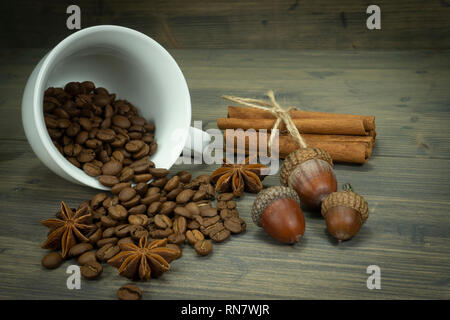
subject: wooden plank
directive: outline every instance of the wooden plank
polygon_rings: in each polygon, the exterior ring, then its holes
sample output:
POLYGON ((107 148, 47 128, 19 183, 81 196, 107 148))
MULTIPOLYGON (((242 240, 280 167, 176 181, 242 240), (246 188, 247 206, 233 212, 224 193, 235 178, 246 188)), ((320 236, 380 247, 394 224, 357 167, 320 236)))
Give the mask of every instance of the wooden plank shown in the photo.
MULTIPOLYGON (((366 26, 366 10, 369 4, 365 1, 341 0, 339 2, 326 0, 307 1, 289 0, 263 0, 256 3, 251 0, 232 1, 214 0, 203 0, 185 1, 181 0, 127 1, 112 0, 107 2, 82 0, 77 2, 81 9, 81 23, 83 28, 100 24, 115 24, 133 28, 146 33, 168 48, 273 49, 371 49, 379 50, 394 49, 450 49, 450 23, 448 19, 450 7, 447 1, 432 1, 420 0, 398 1, 378 0, 377 4, 381 9, 381 30, 368 30, 366 26)), ((2 2, 1 11, 6 13, 2 20, 2 30, 8 31, 1 34, 0 41, 10 47, 51 47, 71 33, 66 27, 66 8, 73 3, 69 1, 52 0, 38 3, 31 0, 22 0, 13 4, 2 2)))

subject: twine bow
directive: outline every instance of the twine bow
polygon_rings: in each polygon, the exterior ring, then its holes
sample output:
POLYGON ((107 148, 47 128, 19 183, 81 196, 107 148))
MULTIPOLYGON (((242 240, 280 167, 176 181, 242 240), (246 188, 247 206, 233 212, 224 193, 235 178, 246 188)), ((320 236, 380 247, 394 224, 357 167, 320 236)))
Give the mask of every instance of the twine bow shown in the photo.
POLYGON ((247 106, 271 112, 277 119, 272 129, 271 128, 271 133, 268 146, 270 150, 275 134, 276 130, 279 126, 282 120, 285 124, 287 130, 297 144, 302 148, 307 148, 307 144, 299 132, 292 119, 289 112, 296 107, 291 107, 283 108, 279 105, 275 99, 273 90, 268 90, 267 95, 271 101, 269 102, 262 100, 223 95, 222 98, 234 102, 247 106))

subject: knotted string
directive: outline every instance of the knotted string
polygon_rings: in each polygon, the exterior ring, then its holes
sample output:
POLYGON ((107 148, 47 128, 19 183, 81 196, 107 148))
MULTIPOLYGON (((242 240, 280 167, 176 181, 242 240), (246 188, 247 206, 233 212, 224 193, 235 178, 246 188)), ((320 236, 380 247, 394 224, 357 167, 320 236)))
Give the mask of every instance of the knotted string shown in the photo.
POLYGON ((223 95, 222 98, 243 105, 267 111, 271 112, 276 118, 275 124, 271 130, 268 147, 271 151, 271 146, 274 138, 276 130, 279 126, 282 120, 285 124, 287 130, 299 147, 303 148, 307 148, 307 144, 299 132, 292 119, 289 112, 296 107, 291 107, 283 108, 279 105, 275 99, 273 90, 269 90, 267 94, 271 102, 269 102, 262 100, 223 95))

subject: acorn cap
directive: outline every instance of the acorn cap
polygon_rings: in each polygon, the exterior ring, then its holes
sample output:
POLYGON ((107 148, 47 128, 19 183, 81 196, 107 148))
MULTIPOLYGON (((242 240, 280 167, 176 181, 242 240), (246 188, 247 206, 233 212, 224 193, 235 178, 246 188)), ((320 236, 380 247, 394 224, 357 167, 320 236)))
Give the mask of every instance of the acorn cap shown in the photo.
POLYGON ((331 156, 326 151, 319 148, 314 148, 308 147, 306 148, 298 149, 292 152, 286 157, 280 170, 280 178, 282 185, 287 186, 289 177, 293 170, 299 165, 306 161, 314 159, 318 159, 323 160, 329 163, 332 168, 333 164, 331 156))
POLYGON ((344 206, 349 207, 359 212, 361 219, 361 224, 364 224, 367 219, 369 215, 368 209, 368 205, 366 201, 363 197, 358 194, 351 191, 338 191, 340 192, 335 192, 331 194, 322 202, 321 209, 322 216, 325 218, 329 209, 336 206, 344 206))
POLYGON ((253 204, 251 212, 252 220, 256 225, 261 226, 261 216, 269 204, 276 200, 288 198, 296 201, 300 206, 300 200, 298 195, 295 190, 289 187, 281 186, 275 186, 263 190, 259 193, 253 204))

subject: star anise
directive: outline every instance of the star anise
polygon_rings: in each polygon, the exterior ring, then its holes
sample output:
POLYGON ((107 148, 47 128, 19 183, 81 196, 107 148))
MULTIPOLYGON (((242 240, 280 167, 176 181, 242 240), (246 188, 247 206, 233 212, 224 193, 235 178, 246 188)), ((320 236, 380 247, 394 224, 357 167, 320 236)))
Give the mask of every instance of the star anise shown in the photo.
POLYGON ((250 164, 250 158, 246 158, 244 164, 234 164, 225 160, 225 164, 220 168, 213 172, 210 177, 212 183, 216 183, 216 191, 220 193, 231 191, 238 197, 243 194, 244 190, 253 193, 258 193, 263 187, 261 182, 265 176, 261 174, 261 169, 267 168, 265 165, 256 163, 257 164, 250 164))
POLYGON ((173 249, 166 247, 167 239, 156 240, 148 244, 148 238, 144 236, 139 239, 139 246, 132 243, 119 244, 122 251, 107 261, 109 264, 117 268, 119 274, 130 279, 140 278, 142 280, 148 280, 151 276, 155 277, 160 275, 170 269, 170 262, 176 258, 177 252, 173 249))
POLYGON ((87 242, 90 240, 80 231, 92 229, 92 225, 82 224, 90 217, 91 213, 85 214, 86 210, 86 207, 82 207, 74 213, 66 204, 65 202, 61 201, 60 208, 61 208, 60 213, 62 219, 54 218, 48 219, 40 222, 46 227, 50 228, 50 233, 49 233, 46 241, 42 244, 42 248, 47 249, 55 249, 62 248, 62 257, 66 257, 71 247, 77 243, 76 238, 83 242, 87 242))

